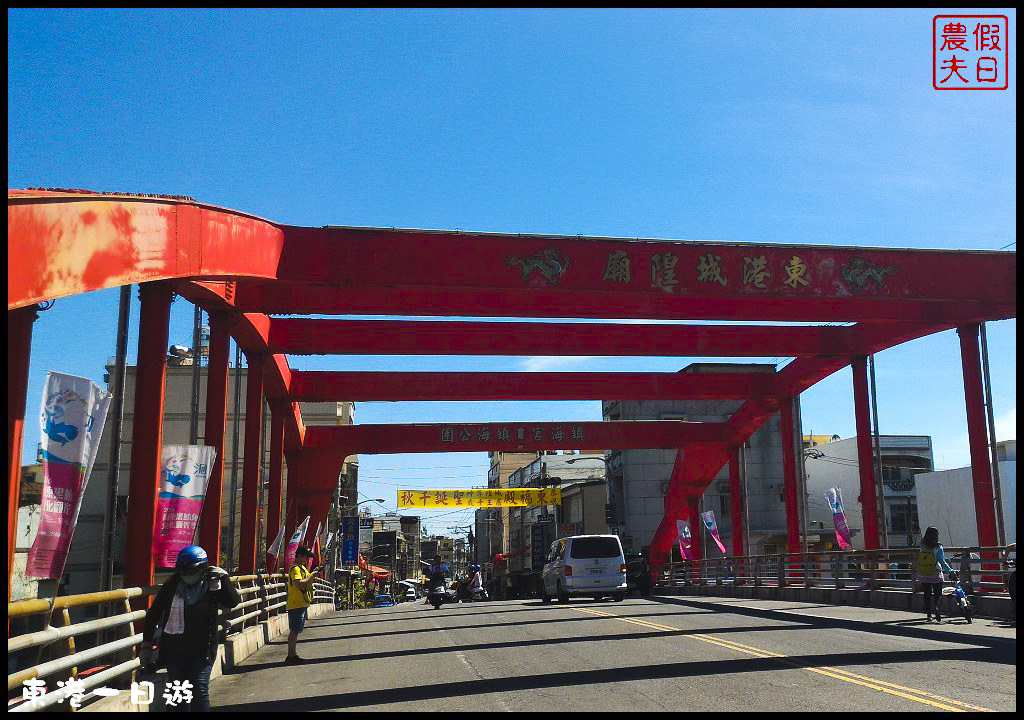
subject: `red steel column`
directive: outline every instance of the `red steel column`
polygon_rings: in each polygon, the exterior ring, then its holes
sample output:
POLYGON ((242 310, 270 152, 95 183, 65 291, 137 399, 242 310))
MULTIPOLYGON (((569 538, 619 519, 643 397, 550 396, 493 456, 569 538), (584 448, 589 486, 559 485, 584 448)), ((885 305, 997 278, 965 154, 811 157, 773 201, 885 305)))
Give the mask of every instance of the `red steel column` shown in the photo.
POLYGON ((728 449, 729 460, 728 464, 729 470, 731 514, 732 541, 734 557, 745 556, 743 528, 743 507, 744 503, 739 454, 739 446, 733 446, 728 449))
POLYGON ((270 456, 266 538, 269 547, 274 540, 281 526, 282 494, 283 484, 284 438, 285 419, 288 408, 288 401, 284 399, 273 399, 271 403, 271 430, 269 444, 270 456))
POLYGON ((240 574, 253 574, 256 569, 257 542, 260 487, 262 472, 263 382, 265 354, 258 351, 246 353, 248 367, 246 377, 246 407, 245 412, 243 484, 238 566, 240 574))
POLYGON ((168 339, 168 326, 172 294, 171 285, 159 282, 146 282, 138 286, 141 305, 132 433, 128 515, 126 525, 126 537, 130 539, 125 548, 123 584, 125 588, 152 585, 154 577, 154 561, 153 548, 158 492, 161 468, 162 432, 168 339))
POLYGON ((860 495, 859 500, 861 504, 865 550, 880 549, 880 541, 875 478, 875 465, 873 456, 867 372, 867 356, 856 356, 851 359, 857 440, 857 447, 860 482, 860 495))
POLYGON ((220 564, 220 554, 223 494, 223 472, 224 468, 230 345, 230 319, 226 313, 209 313, 210 343, 207 375, 204 444, 216 448, 216 458, 210 472, 209 483, 200 521, 199 543, 215 563, 220 564))
POLYGON ((787 536, 787 550, 791 553, 797 553, 801 552, 800 533, 799 501, 798 496, 795 440, 794 399, 787 396, 780 401, 781 434, 785 497, 787 536))
POLYGON ((21 458, 24 432, 24 420, 30 359, 32 328, 37 316, 37 305, 32 305, 8 312, 8 448, 9 470, 8 493, 8 538, 9 542, 8 565, 8 601, 11 596, 11 579, 13 571, 16 542, 18 513, 20 501, 21 458))
POLYGON ((973 323, 956 327, 960 338, 971 461, 979 546, 990 547, 998 545, 994 500, 994 493, 988 445, 987 425, 979 348, 979 324, 973 323))

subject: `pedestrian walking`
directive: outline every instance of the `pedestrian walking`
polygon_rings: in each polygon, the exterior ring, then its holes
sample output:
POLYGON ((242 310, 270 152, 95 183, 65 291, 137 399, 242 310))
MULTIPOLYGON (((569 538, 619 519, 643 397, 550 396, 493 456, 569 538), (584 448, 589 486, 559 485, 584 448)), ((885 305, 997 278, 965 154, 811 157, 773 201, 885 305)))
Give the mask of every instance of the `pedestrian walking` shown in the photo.
POLYGON ((938 529, 932 526, 927 528, 921 540, 917 563, 917 580, 923 587, 926 615, 930 622, 933 618, 938 622, 942 622, 939 607, 943 582, 942 572, 950 573, 954 570, 946 563, 943 548, 939 542, 938 529))
POLYGON ((308 607, 312 603, 316 576, 323 568, 321 564, 311 571, 307 568, 307 561, 313 557, 313 552, 306 546, 300 546, 296 549, 294 565, 288 570, 288 589, 287 604, 289 631, 288 642, 288 653, 284 664, 301 664, 306 661, 297 654, 297 636, 303 631, 308 613, 308 607))
POLYGON ((223 568, 209 565, 207 553, 201 546, 192 545, 184 548, 177 555, 174 574, 162 586, 146 615, 140 659, 144 668, 153 666, 153 644, 157 628, 162 629, 159 644, 159 662, 167 668, 169 682, 178 682, 183 688, 186 681, 190 684, 191 700, 178 709, 210 713, 209 681, 217 651, 219 623, 218 608, 234 608, 240 601, 239 594, 223 568))

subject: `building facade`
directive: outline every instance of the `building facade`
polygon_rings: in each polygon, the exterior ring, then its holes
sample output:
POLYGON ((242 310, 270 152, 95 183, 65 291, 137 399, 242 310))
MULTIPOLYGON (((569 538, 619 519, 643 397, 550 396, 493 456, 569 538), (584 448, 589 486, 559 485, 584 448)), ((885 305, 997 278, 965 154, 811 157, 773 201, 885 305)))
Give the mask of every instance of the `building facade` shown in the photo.
POLYGON ((513 472, 509 479, 509 487, 558 487, 561 491, 561 503, 557 505, 508 508, 509 542, 507 556, 508 585, 517 595, 532 595, 537 593, 540 572, 543 568, 550 544, 557 538, 578 534, 604 534, 608 532, 604 511, 607 498, 607 488, 603 454, 565 451, 561 454, 549 453, 538 455, 534 460, 513 472))
MULTIPOLYGON (((935 526, 939 531, 941 543, 949 547, 978 546, 978 537, 971 467, 950 470, 923 473, 916 475, 917 504, 921 527, 935 526)), ((997 442, 996 446, 1004 532, 1004 543, 1016 543, 1016 440, 997 442)))
MULTIPOLYGON (((845 513, 853 547, 864 550, 863 506, 861 494, 857 442, 857 438, 847 438, 814 445, 803 450, 806 475, 808 517, 811 525, 819 528, 819 541, 812 544, 815 549, 835 549, 834 522, 825 494, 828 489, 838 487, 842 492, 845 513)), ((881 488, 880 519, 884 520, 885 528, 879 535, 885 548, 906 547, 915 544, 921 533, 918 506, 916 477, 933 470, 933 452, 931 438, 927 436, 879 435, 879 457, 881 465, 881 488)))

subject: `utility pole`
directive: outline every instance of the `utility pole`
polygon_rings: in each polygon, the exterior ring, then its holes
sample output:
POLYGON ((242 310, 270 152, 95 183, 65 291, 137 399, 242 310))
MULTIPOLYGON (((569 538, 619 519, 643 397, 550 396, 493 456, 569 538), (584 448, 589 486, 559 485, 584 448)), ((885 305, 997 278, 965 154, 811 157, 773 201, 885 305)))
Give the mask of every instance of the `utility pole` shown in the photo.
POLYGON ((230 570, 235 570, 235 534, 237 499, 238 473, 239 438, 241 395, 241 371, 242 349, 236 344, 234 383, 234 398, 233 423, 231 492, 229 503, 229 527, 227 565, 230 570))
POLYGON ((876 504, 879 525, 881 545, 882 549, 889 549, 885 511, 884 490, 883 486, 879 429, 878 418, 877 401, 873 355, 868 355, 870 386, 870 397, 872 413, 875 470, 876 504))
POLYGON ((107 505, 104 515, 101 572, 101 587, 104 591, 113 589, 113 549, 116 532, 116 522, 117 500, 121 451, 124 398, 126 379, 126 358, 130 311, 131 291, 132 285, 121 286, 118 316, 118 328, 114 374, 111 452, 110 451, 107 505))
POLYGON ((989 430, 990 452, 993 478, 997 541, 1000 546, 1006 545, 1006 540, 997 447, 994 423, 994 414, 988 354, 986 326, 983 321, 980 325, 980 335, 982 359, 982 368, 989 430))

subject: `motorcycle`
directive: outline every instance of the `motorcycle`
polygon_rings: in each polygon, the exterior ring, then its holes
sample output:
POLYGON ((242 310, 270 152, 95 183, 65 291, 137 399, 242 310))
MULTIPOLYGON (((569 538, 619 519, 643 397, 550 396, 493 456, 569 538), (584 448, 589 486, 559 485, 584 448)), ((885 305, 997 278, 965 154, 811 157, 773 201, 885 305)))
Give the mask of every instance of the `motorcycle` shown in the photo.
POLYGON ((436 611, 443 603, 452 602, 452 598, 447 591, 444 585, 439 585, 432 588, 427 595, 427 601, 436 611))
POLYGON ((950 587, 943 588, 942 595, 952 597, 958 609, 966 620, 969 625, 972 622, 973 606, 964 589, 960 581, 960 577, 958 572, 955 571, 950 574, 950 581, 954 584, 950 587))
POLYGON ((459 603, 466 602, 477 602, 489 600, 486 590, 482 588, 476 591, 472 591, 469 579, 457 580, 452 586, 452 593, 459 603))

